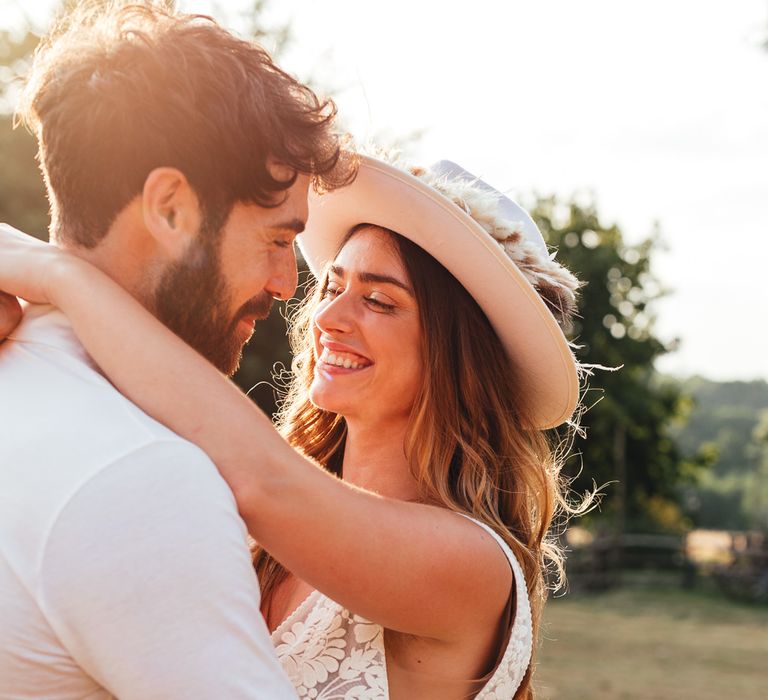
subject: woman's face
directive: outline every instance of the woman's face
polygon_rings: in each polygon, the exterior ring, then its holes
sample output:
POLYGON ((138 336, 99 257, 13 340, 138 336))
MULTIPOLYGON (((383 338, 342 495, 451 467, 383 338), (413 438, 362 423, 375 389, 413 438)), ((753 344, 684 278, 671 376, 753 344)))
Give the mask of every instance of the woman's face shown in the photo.
POLYGON ((394 241, 388 233, 376 227, 366 227, 355 233, 343 247, 331 267, 323 296, 315 312, 313 325, 316 366, 310 393, 310 400, 320 408, 354 419, 380 423, 407 419, 414 401, 422 373, 419 314, 412 287, 394 241))

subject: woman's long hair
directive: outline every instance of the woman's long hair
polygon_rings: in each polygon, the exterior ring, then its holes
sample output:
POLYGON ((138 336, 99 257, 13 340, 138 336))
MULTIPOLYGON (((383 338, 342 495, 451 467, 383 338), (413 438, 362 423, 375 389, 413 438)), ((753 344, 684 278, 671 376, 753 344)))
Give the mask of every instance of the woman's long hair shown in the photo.
MULTIPOLYGON (((439 263, 416 244, 388 230, 408 273, 420 313, 423 378, 412 408, 404 449, 423 502, 467 514, 489 526, 509 544, 523 568, 532 608, 535 641, 546 594, 545 575, 554 571, 559 582, 563 573, 563 554, 551 529, 556 516, 582 511, 586 504, 576 508, 565 499, 566 487, 560 474, 563 458, 563 438, 534 429, 525 395, 521 394, 517 371, 484 313, 463 286, 439 263)), ((301 305, 293 320, 290 334, 294 355, 292 379, 278 415, 279 429, 294 447, 340 477, 346 434, 345 418, 316 406, 308 399, 315 366, 311 317, 324 291, 324 284, 318 284, 301 305)), ((288 573, 265 550, 257 550, 255 562, 265 602, 288 573)), ((532 698, 532 661, 515 698, 532 698)), ((349 233, 348 240, 361 226, 349 233)))

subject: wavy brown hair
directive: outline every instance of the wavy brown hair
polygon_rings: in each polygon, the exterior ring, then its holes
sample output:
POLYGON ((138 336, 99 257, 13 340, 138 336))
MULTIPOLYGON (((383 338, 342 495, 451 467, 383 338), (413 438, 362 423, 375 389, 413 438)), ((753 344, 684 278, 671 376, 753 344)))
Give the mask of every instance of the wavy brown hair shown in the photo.
MULTIPOLYGON (((534 641, 547 593, 546 574, 553 568, 559 581, 563 573, 563 555, 551 528, 557 515, 583 511, 587 503, 575 508, 566 498, 566 485, 560 475, 563 458, 562 437, 535 429, 525 397, 519 390, 519 370, 511 361, 486 316, 466 289, 437 261, 417 245, 394 232, 388 231, 405 267, 417 301, 422 331, 421 355, 425 372, 411 411, 405 450, 412 474, 418 483, 421 501, 469 515, 493 528, 511 547, 523 568, 533 613, 534 641)), ((294 356, 292 380, 278 416, 281 431, 293 446, 340 477, 346 433, 345 418, 314 405, 308 398, 315 365, 311 328, 313 312, 322 296, 327 279, 305 298, 293 320, 291 334, 294 356)), ((255 563, 266 602, 288 572, 265 551, 256 549, 255 563)), ((533 698, 532 662, 515 698, 533 698)), ((364 225, 354 228, 349 237, 364 225)))
POLYGON ((146 0, 142 3, 82 2, 62 15, 38 46, 16 118, 37 135, 40 162, 51 206, 51 233, 60 240, 91 248, 98 244, 119 212, 141 192, 148 174, 157 167, 175 167, 184 173, 197 195, 210 229, 219 231, 236 202, 274 206, 300 173, 312 174, 316 190, 330 189, 349 182, 354 173, 353 159, 344 157, 339 136, 334 131, 336 108, 332 100, 322 100, 310 89, 279 68, 263 47, 232 35, 209 17, 175 12, 164 2, 146 0), (271 159, 292 168, 292 178, 275 179, 268 168, 271 159))

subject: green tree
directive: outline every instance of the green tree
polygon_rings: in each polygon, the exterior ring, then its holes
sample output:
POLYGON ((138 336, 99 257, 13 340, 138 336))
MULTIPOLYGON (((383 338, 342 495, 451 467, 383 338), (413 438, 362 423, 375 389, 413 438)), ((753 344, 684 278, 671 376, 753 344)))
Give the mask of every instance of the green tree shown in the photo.
POLYGON ((768 531, 768 410, 763 410, 758 416, 758 421, 753 431, 750 447, 752 452, 756 455, 757 463, 752 475, 750 487, 746 493, 747 499, 746 508, 750 516, 750 524, 752 528, 768 531))
POLYGON ((42 180, 35 158, 37 147, 35 139, 24 129, 12 129, 10 115, 0 113, 0 161, 3 165, 0 169, 0 221, 5 222, 45 240, 47 239, 48 205, 42 180))
POLYGON ((0 30, 0 164, 0 220, 11 224, 43 239, 47 238, 48 207, 42 180, 35 158, 37 147, 34 137, 23 128, 13 129, 13 112, 21 79, 28 68, 30 57, 39 40, 39 35, 30 27, 20 31, 0 30))
POLYGON ((765 527, 765 507, 768 503, 768 495, 764 493, 768 486, 765 446, 759 436, 761 417, 768 412, 768 383, 759 380, 745 381, 715 382, 699 377, 694 377, 682 383, 683 391, 691 397, 692 407, 688 421, 674 430, 674 437, 683 454, 690 455, 707 450, 712 456, 712 468, 701 475, 697 482, 685 487, 684 501, 695 524, 700 527, 733 530, 765 527))
POLYGON ((672 349, 654 334, 653 302, 665 293, 652 271, 651 260, 660 243, 656 233, 633 247, 626 243, 619 227, 602 223, 593 203, 585 204, 548 197, 537 200, 533 213, 549 245, 557 249, 557 257, 586 283, 581 292, 580 313, 571 334, 578 348, 575 353, 582 363, 617 369, 611 372, 596 368, 589 380, 583 397, 588 409, 580 421, 587 435, 575 439, 576 458, 572 458, 568 466, 576 490, 583 491, 593 485, 608 483, 601 511, 612 517, 612 527, 619 532, 635 529, 673 529, 683 524, 678 504, 680 483, 694 476, 694 464, 683 459, 669 433, 669 425, 682 415, 686 401, 676 382, 662 380, 654 370, 654 360, 672 349))

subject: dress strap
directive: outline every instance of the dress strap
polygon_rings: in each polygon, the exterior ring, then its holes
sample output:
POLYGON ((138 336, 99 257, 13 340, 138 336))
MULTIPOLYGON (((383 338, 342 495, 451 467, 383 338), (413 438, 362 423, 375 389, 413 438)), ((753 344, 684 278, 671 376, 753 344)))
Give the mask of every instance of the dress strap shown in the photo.
POLYGON ((512 550, 500 535, 493 530, 490 526, 463 513, 458 513, 485 530, 498 544, 508 559, 514 575, 517 599, 525 601, 526 606, 529 606, 528 592, 524 574, 521 566, 512 550))
POLYGON ((489 526, 463 513, 458 513, 483 529, 497 542, 509 561, 513 574, 515 589, 515 605, 514 616, 507 645, 495 670, 487 683, 474 700, 490 700, 491 698, 512 697, 523 677, 531 660, 533 644, 532 615, 525 577, 521 566, 512 550, 502 537, 489 526), (507 695, 511 686, 513 691, 507 695))

